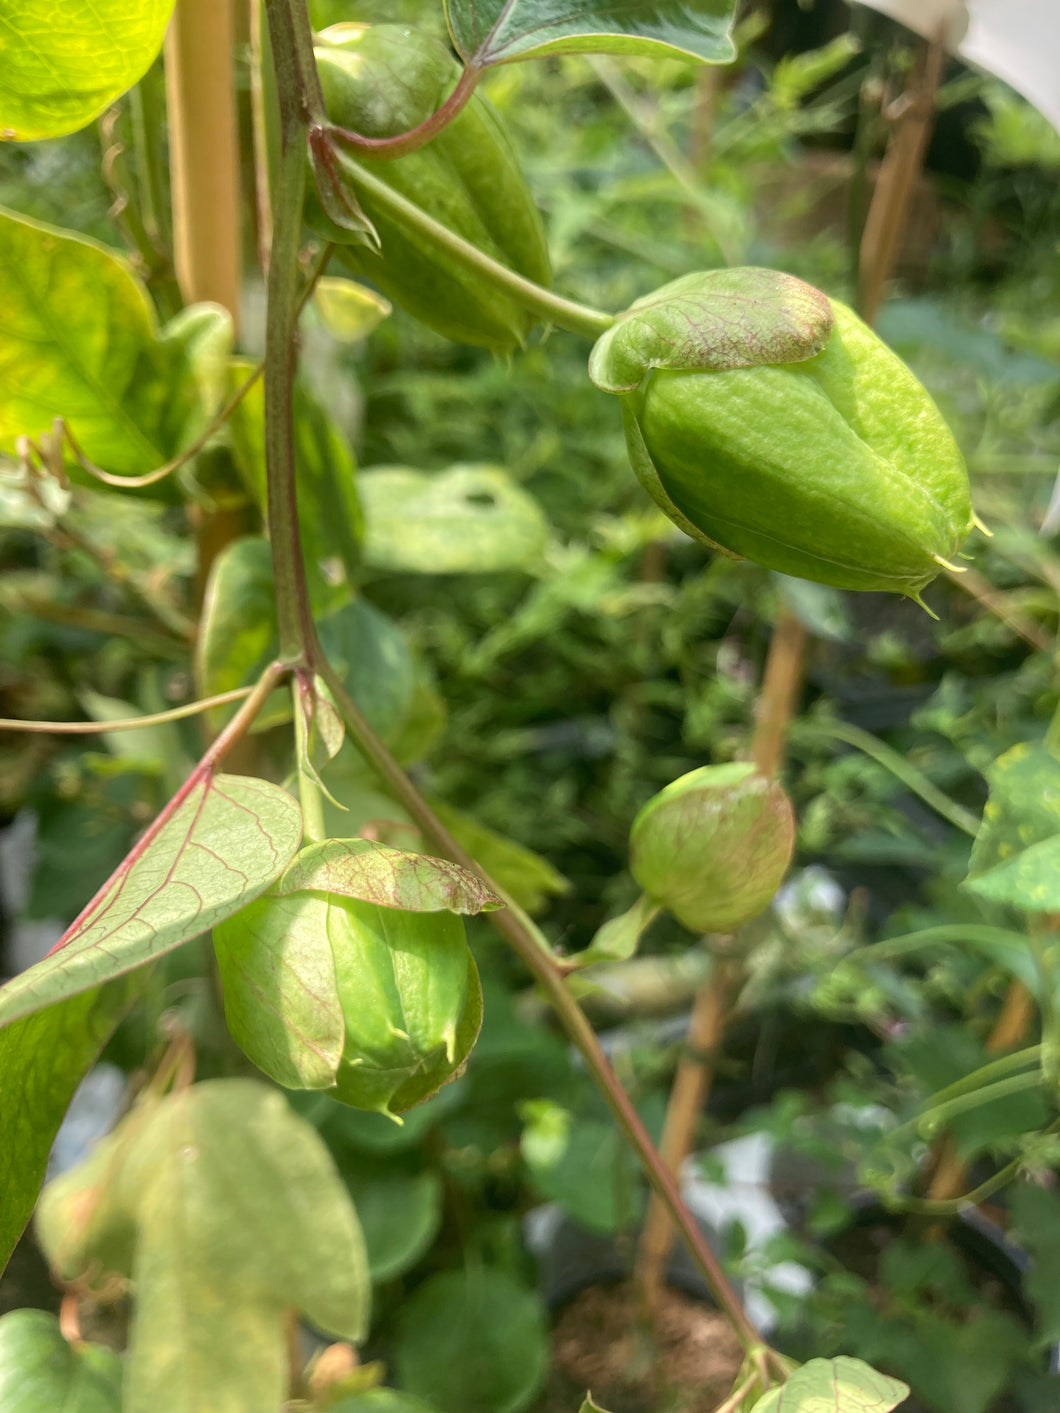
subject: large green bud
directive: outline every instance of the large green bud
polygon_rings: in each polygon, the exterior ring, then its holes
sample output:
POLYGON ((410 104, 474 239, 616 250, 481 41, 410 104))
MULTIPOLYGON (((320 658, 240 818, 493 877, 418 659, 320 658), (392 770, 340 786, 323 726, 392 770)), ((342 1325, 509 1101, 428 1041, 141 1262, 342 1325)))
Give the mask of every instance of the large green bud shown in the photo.
POLYGON ((799 281, 767 271, 737 270, 687 276, 636 303, 596 345, 589 369, 594 383, 623 397, 628 450, 635 472, 660 506, 685 531, 723 551, 787 574, 842 588, 897 591, 915 599, 960 547, 974 522, 968 477, 960 451, 931 397, 904 364, 851 310, 799 281))
POLYGON ((636 816, 630 833, 630 865, 634 878, 652 900, 668 909, 690 931, 730 934, 763 911, 774 896, 790 862, 794 841, 794 816, 786 794, 776 782, 756 772, 750 763, 732 763, 700 768, 676 780, 651 799, 636 816))
MULTIPOLYGON (((373 173, 437 221, 497 261, 538 284, 548 285, 552 277, 544 229, 499 116, 477 92, 453 121, 425 147, 395 159, 372 162, 373 173)), ((359 202, 380 236, 382 256, 358 243, 310 201, 307 217, 320 232, 341 245, 338 258, 352 273, 369 279, 410 314, 448 338, 507 352, 521 344, 535 320, 516 303, 495 291, 440 252, 426 238, 406 231, 386 214, 366 191, 358 191, 359 202)), ((459 75, 459 66, 439 40, 403 26, 340 24, 321 33, 315 51, 327 112, 334 123, 372 139, 396 136, 417 126, 441 107, 459 75)))
MULTIPOLYGON (((448 910, 453 899, 424 898, 426 867, 448 871, 446 886, 451 882, 454 866, 362 841, 332 841, 303 850, 274 889, 213 930, 229 1029, 245 1053, 262 1071, 284 1087, 327 1090, 347 1105, 395 1115, 428 1097, 462 1070, 478 1033, 482 1015, 481 986, 460 915, 448 910), (312 885, 330 883, 363 895, 347 896, 312 885), (402 906, 387 906, 367 899, 377 895, 399 900, 402 906), (420 890, 408 902, 398 896, 402 888, 420 890)), ((474 879, 456 904, 465 912, 496 904, 474 879), (465 899, 478 888, 478 900, 469 908, 465 899)))

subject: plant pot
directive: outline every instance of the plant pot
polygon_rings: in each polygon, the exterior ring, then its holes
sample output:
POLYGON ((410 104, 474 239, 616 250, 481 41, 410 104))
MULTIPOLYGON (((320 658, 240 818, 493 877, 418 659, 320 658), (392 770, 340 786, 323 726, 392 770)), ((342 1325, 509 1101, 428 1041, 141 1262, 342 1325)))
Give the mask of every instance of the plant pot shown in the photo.
MULTIPOLYGON (((745 1356, 726 1318, 714 1306, 703 1278, 678 1240, 666 1272, 666 1287, 651 1315, 644 1308, 631 1278, 639 1232, 629 1231, 616 1235, 589 1231, 565 1216, 555 1203, 532 1211, 526 1223, 527 1242, 539 1261, 539 1287, 553 1315, 551 1368, 548 1385, 534 1413, 569 1413, 589 1391, 611 1413, 656 1413, 662 1406, 676 1413, 711 1413, 728 1394, 745 1356)), ((702 1221, 699 1228, 716 1251, 717 1234, 702 1221)))

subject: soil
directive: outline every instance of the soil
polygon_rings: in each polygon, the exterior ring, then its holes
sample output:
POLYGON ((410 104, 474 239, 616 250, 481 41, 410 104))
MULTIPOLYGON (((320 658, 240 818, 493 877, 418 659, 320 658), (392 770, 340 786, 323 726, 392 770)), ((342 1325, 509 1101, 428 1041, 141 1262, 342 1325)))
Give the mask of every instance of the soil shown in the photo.
POLYGON ((588 1287, 572 1298, 557 1317, 552 1336, 552 1359, 548 1385, 535 1413, 571 1413, 590 1390, 595 1401, 610 1413, 711 1413, 731 1393, 744 1353, 724 1316, 695 1298, 674 1289, 664 1291, 653 1328, 643 1319, 633 1285, 626 1283, 588 1287))

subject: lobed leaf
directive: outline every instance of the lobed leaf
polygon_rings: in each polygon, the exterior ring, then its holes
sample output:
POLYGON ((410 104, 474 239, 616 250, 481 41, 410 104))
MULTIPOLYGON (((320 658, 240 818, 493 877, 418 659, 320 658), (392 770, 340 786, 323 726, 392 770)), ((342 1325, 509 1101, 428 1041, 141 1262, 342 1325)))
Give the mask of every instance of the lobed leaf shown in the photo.
POLYGON ((159 52, 174 0, 56 0, 0 0, 0 63, 5 77, 0 93, 0 138, 21 141, 58 137, 85 127, 144 75, 159 52))
POLYGON ((280 896, 303 891, 327 892, 387 907, 419 912, 448 911, 465 915, 503 908, 503 902, 476 874, 452 862, 427 855, 405 851, 369 840, 368 839, 330 840, 305 847, 277 881, 272 891, 280 896))
POLYGON ((632 6, 627 0, 446 0, 447 18, 456 47, 465 61, 483 67, 555 54, 608 53, 633 55, 674 54, 715 64, 731 62, 737 55, 730 33, 736 8, 732 0, 657 0, 632 6))
POLYGON ((0 988, 0 1025, 5 1025, 128 972, 203 933, 257 897, 281 874, 300 842, 302 824, 300 808, 290 795, 271 783, 247 777, 212 775, 196 781, 168 816, 162 814, 48 956, 0 988))

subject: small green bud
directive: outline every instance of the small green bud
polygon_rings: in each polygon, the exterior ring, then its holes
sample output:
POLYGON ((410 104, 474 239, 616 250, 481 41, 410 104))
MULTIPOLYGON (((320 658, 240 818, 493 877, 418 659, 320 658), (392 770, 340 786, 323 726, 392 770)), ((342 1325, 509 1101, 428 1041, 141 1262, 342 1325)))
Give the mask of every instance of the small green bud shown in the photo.
POLYGON ((727 553, 781 572, 840 588, 896 591, 915 598, 958 550, 974 524, 968 476, 961 454, 936 405, 909 369, 849 308, 790 278, 759 270, 731 270, 685 277, 633 306, 598 343, 589 367, 594 383, 623 396, 627 444, 635 473, 663 510, 687 533, 727 553))
POLYGON ((462 1070, 481 1024, 481 989, 461 918, 449 912, 414 912, 323 892, 299 891, 283 897, 264 896, 215 929, 214 938, 224 990, 226 1018, 233 1036, 256 1065, 277 1082, 291 1088, 327 1089, 346 1104, 393 1115, 428 1097, 462 1070))
MULTIPOLYGON (((540 285, 551 283, 549 256, 542 224, 499 116, 485 98, 476 92, 458 116, 424 147, 400 157, 373 163, 373 173, 434 219, 502 264, 540 285)), ((488 287, 424 239, 407 232, 379 209, 368 193, 358 192, 359 203, 379 233, 382 255, 357 242, 322 212, 312 195, 307 202, 307 220, 338 247, 337 258, 353 274, 370 279, 389 298, 445 337, 508 353, 521 344, 535 321, 519 305, 488 287)), ((319 35, 315 53, 327 110, 332 122, 370 138, 395 137, 419 125, 442 105, 460 74, 459 66, 439 40, 400 25, 339 24, 319 35)))
POLYGON ((668 909, 686 928, 699 933, 731 933, 762 912, 774 895, 790 862, 794 841, 794 815, 784 790, 774 781, 757 773, 751 763, 737 763, 700 768, 678 779, 649 800, 634 819, 630 836, 630 868, 637 882, 651 898, 668 909))

